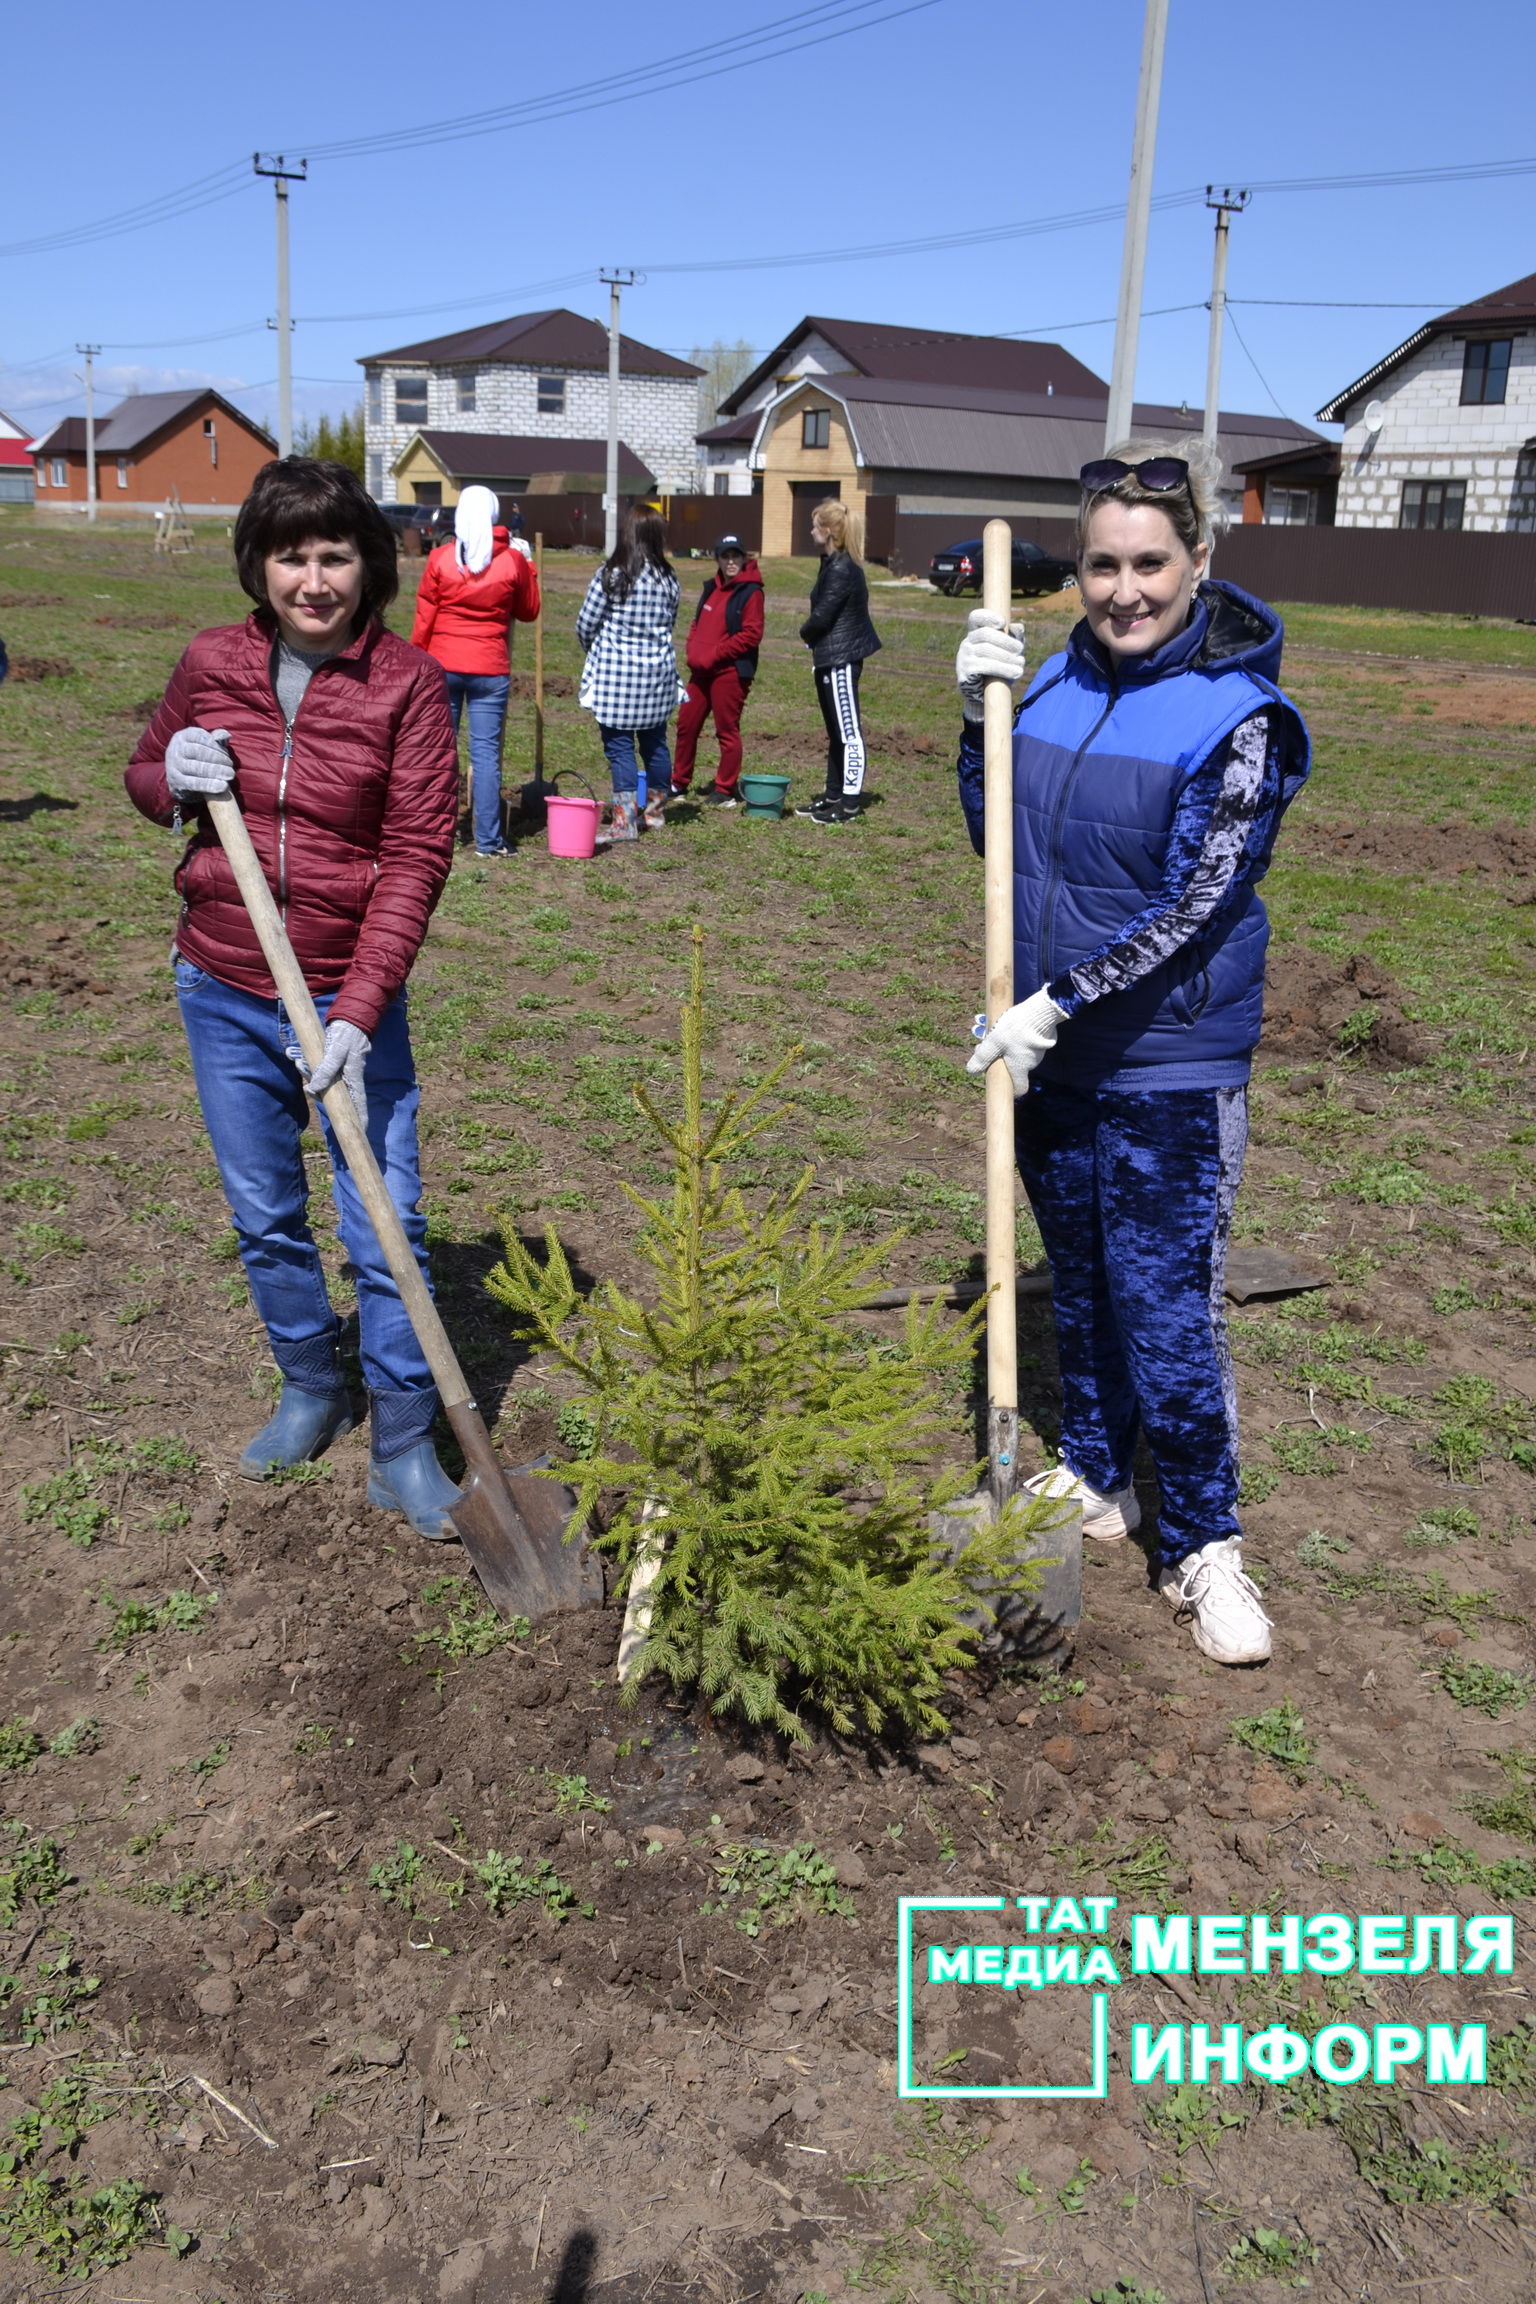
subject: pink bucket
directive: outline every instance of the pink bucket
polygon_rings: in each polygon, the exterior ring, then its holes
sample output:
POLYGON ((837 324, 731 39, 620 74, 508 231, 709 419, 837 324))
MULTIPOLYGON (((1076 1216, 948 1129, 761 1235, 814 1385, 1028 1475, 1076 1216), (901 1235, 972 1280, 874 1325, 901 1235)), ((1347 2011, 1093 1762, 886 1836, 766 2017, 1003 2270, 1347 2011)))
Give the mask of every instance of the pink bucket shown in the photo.
POLYGON ((552 794, 546 799, 548 851, 551 855, 570 858, 590 858, 594 856, 600 809, 597 799, 589 797, 552 794))

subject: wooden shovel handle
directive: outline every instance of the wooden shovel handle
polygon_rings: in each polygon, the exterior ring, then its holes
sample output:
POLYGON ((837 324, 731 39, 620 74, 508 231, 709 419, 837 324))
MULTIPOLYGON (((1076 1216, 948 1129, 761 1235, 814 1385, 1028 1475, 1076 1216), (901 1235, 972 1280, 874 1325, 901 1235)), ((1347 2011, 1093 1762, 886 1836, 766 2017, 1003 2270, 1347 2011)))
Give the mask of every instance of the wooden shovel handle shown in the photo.
MULTIPOLYGON (((462 1440, 456 1411, 472 1405, 472 1396, 398 1216, 347 1087, 340 1078, 320 1100, 342 1150, 451 1421, 462 1440)), ((302 1052, 312 1070, 320 1064, 326 1035, 235 799, 227 792, 208 796, 206 807, 228 858, 268 966, 302 1052)))
MULTIPOLYGON (((998 1060, 986 1074, 986 1175, 988 1316, 987 1334, 989 1402, 995 1427, 998 1410, 1015 1417, 1018 1404, 1016 1297, 1015 1107, 1012 1083, 1006 1064, 998 1060)), ((990 1025, 1014 1004, 1013 937, 1013 697, 1007 681, 993 677, 984 687, 984 767, 986 1017, 990 1025)), ((995 518, 983 530, 983 605, 1008 623, 1011 614, 1012 538, 1009 523, 995 518)))

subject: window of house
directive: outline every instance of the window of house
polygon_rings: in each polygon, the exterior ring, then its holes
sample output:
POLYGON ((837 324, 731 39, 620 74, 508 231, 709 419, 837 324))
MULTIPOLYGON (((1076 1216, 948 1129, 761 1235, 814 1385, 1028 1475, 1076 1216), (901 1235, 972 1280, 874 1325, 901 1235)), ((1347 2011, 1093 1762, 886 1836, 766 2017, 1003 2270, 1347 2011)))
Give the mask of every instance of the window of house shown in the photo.
POLYGON ((477 375, 473 372, 461 372, 457 379, 457 406, 460 413, 475 413, 477 404, 477 375))
POLYGON ((377 425, 382 422, 382 380, 377 376, 371 375, 367 378, 366 389, 366 419, 369 424, 377 425))
POLYGON ((1459 479, 1439 480, 1408 480, 1403 485, 1399 526, 1404 529, 1459 530, 1463 527, 1466 481, 1459 479))
POLYGON ((805 410, 802 416, 802 447, 806 449, 827 449, 830 444, 830 410, 826 408, 805 410))
POLYGON ((218 445, 215 420, 210 417, 203 420, 203 433, 208 443, 211 465, 216 468, 219 460, 218 445))
POLYGON ((383 458, 381 453, 373 453, 367 457, 368 488, 371 495, 377 500, 381 500, 384 482, 383 467, 383 458))
POLYGON ((729 472, 721 470, 715 473, 713 477, 713 492, 715 496, 726 496, 729 492, 729 472))
POLYGON ((67 485, 67 467, 65 459, 55 458, 50 461, 50 470, 51 484, 60 489, 67 485))
POLYGON ((1512 348, 1512 339, 1467 341, 1464 347, 1464 360, 1460 400, 1462 405, 1501 405, 1505 403, 1512 348))
POLYGON ((1315 490, 1303 487, 1277 487, 1271 484, 1265 492, 1264 511, 1265 524, 1290 525, 1317 525, 1317 495, 1315 490))
POLYGON ((425 425, 428 414, 428 378, 423 374, 416 376, 397 376, 394 381, 394 403, 396 423, 402 425, 425 425))
POLYGON ((121 489, 126 490, 129 484, 129 461, 127 457, 117 457, 116 462, 117 485, 121 489))
POLYGON ((537 412, 543 414, 563 415, 566 411, 566 378, 559 376, 540 376, 537 380, 536 402, 537 412))

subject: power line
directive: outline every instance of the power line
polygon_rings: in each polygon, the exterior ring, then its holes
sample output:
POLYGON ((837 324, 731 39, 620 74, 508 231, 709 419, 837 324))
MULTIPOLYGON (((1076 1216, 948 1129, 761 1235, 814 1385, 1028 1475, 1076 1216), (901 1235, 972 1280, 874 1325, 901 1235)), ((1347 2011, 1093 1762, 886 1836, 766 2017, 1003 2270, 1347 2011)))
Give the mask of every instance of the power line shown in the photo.
POLYGON ((1228 307, 1227 316, 1234 334, 1254 373, 1279 415, 1287 421, 1295 422, 1284 409, 1254 357, 1228 307))
POLYGON ((907 0, 907 5, 891 8, 886 0, 818 0, 815 4, 757 28, 594 80, 478 113, 307 147, 313 157, 355 158, 472 138, 559 119, 735 71, 831 41, 937 4, 937 0, 907 0))
POLYGON ((246 165, 220 169, 178 189, 105 218, 26 241, 0 245, 0 257, 29 255, 60 250, 146 228, 226 199, 247 188, 246 165))

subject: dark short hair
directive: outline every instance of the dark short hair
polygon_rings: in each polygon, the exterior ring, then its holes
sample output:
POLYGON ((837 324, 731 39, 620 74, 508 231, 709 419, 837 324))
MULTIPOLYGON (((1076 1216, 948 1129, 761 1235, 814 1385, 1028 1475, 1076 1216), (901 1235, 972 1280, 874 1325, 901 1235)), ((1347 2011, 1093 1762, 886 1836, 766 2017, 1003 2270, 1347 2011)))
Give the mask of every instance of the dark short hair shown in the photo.
POLYGON ((296 456, 269 461, 259 470, 237 518, 234 534, 235 569, 244 592, 263 610, 269 607, 264 564, 268 557, 315 538, 354 545, 364 569, 363 619, 381 617, 399 590, 395 534, 356 473, 338 462, 296 456))

